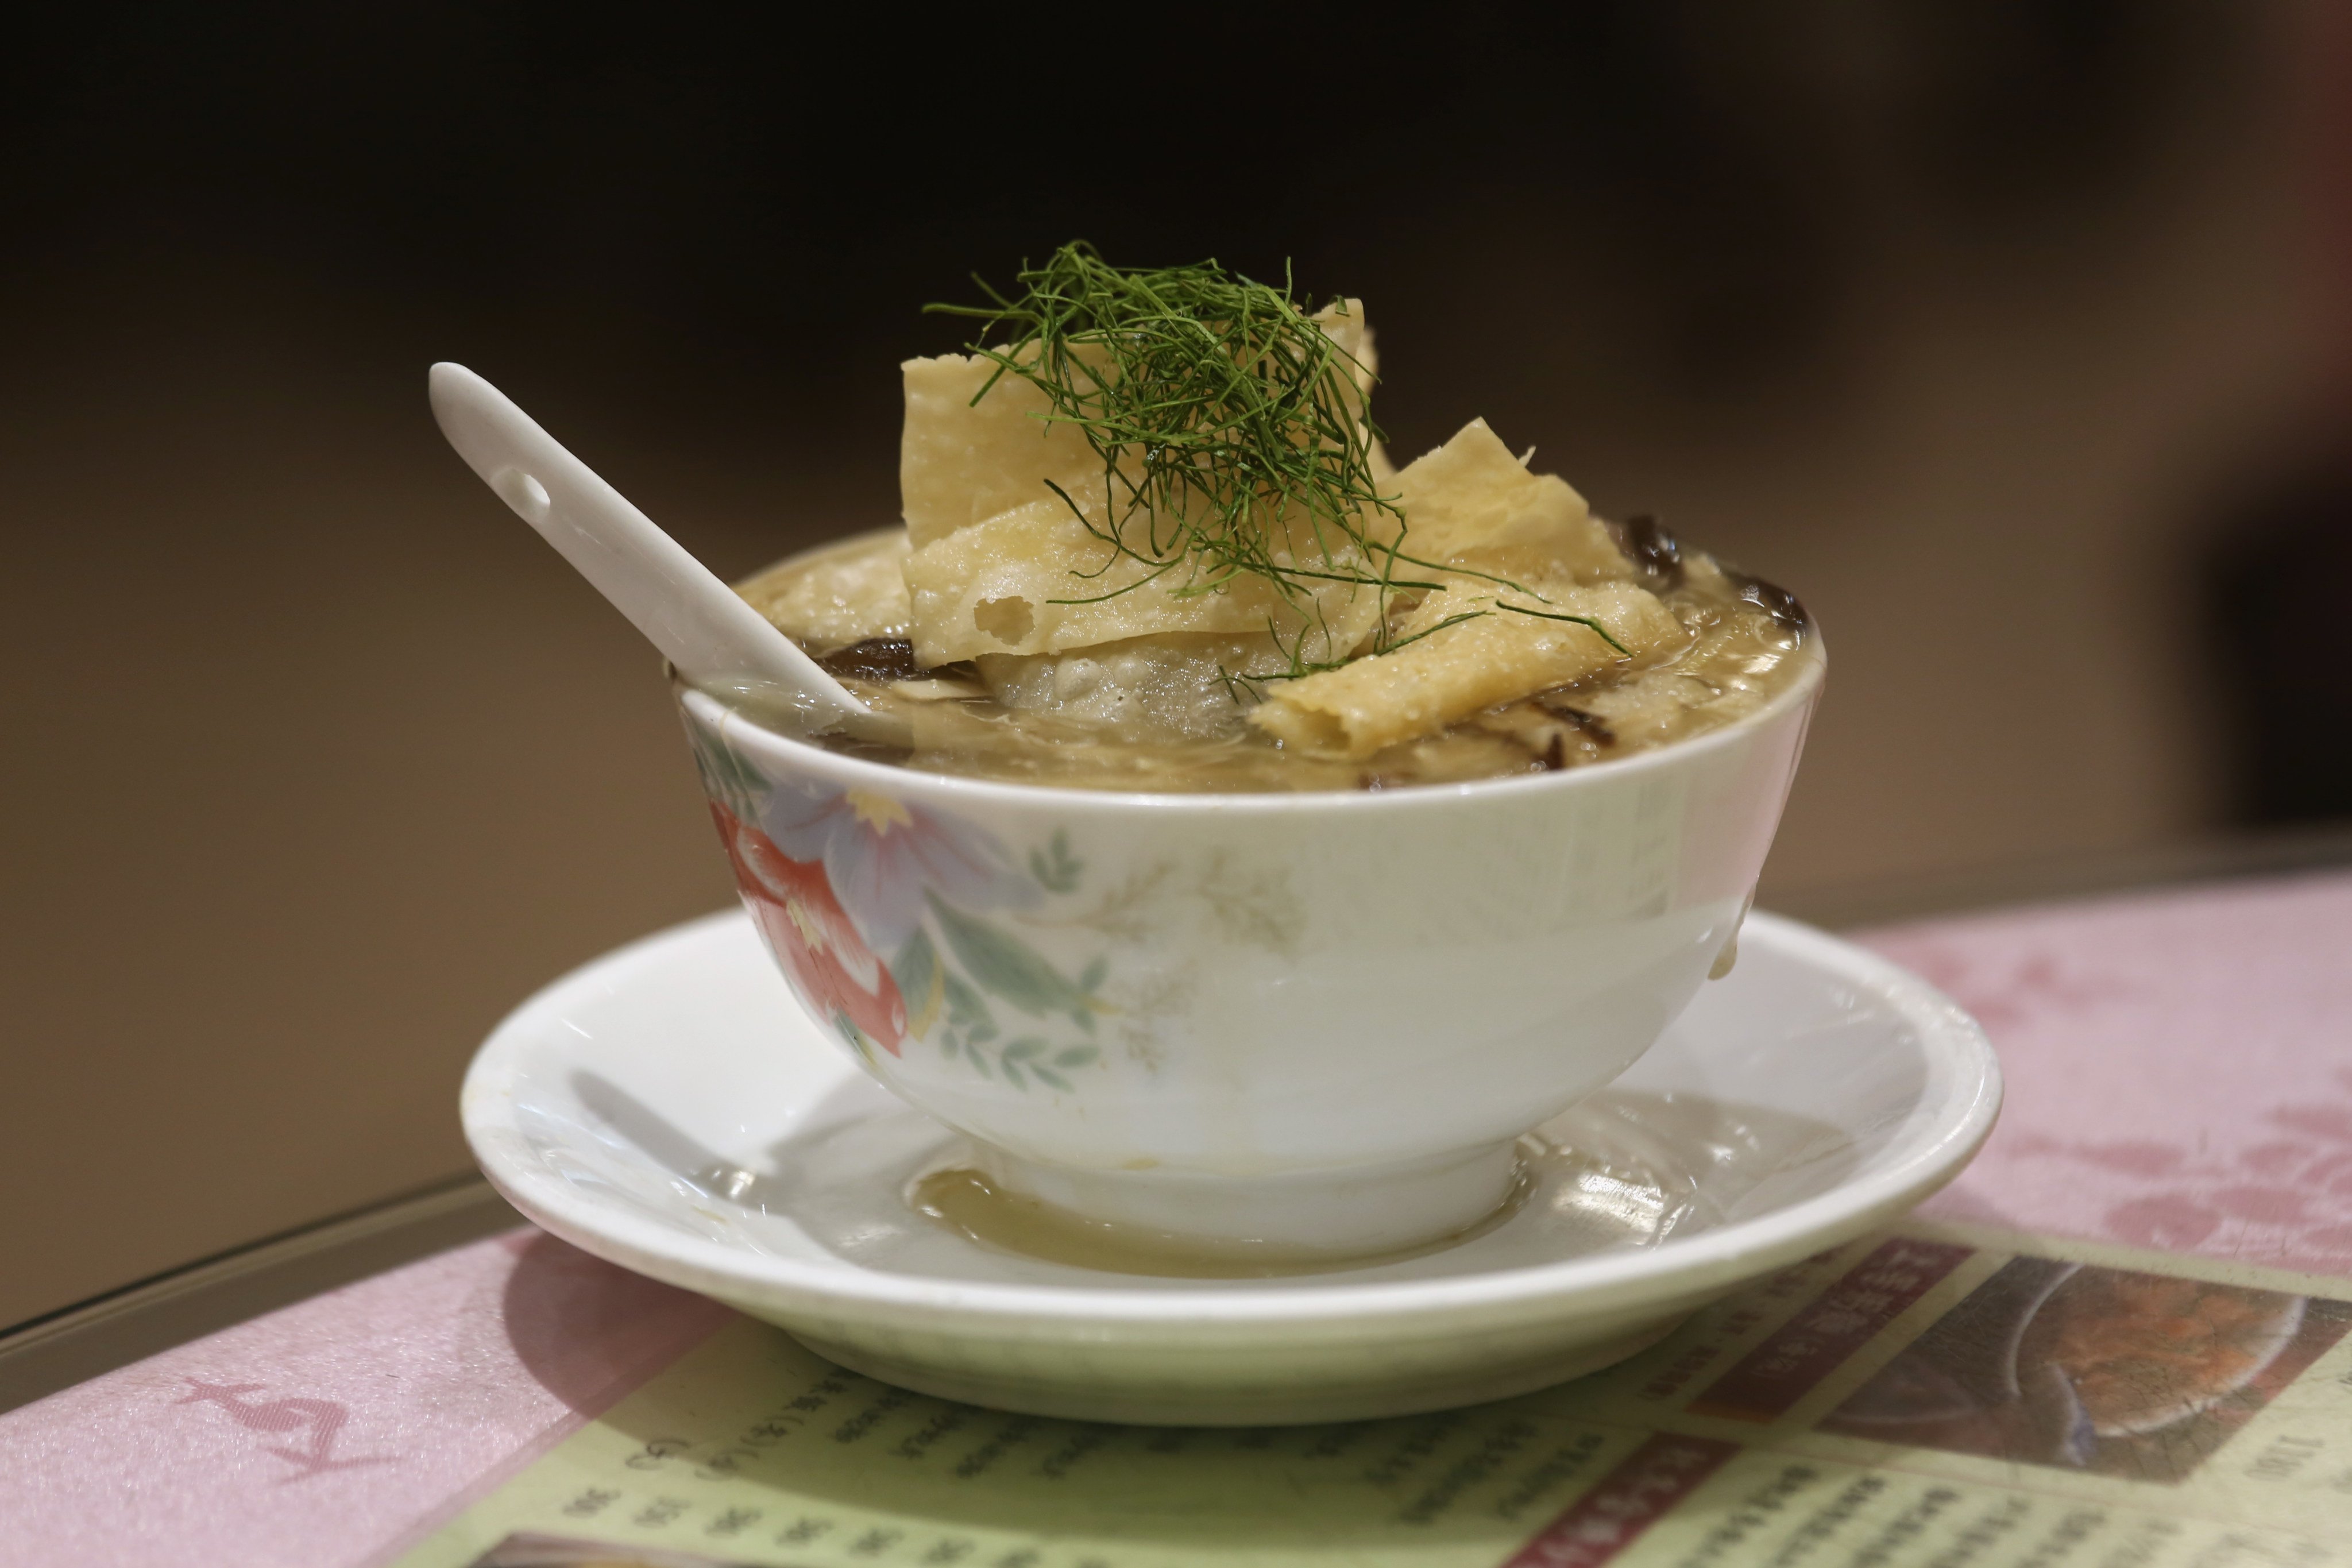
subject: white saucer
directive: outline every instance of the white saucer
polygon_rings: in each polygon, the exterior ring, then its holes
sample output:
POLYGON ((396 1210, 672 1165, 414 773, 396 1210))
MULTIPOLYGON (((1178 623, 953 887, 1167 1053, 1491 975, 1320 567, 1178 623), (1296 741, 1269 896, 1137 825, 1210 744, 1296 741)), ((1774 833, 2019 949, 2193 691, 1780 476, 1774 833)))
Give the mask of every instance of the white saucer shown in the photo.
POLYGON ((1889 1220, 1955 1176, 1990 1132, 2000 1100, 1998 1065, 1976 1024, 1922 982, 1859 949, 1769 914, 1749 918, 1734 973, 1714 984, 1623 1079, 1545 1130, 1578 1157, 1557 1162, 1509 1220, 1449 1249, 1371 1268, 1265 1279, 1163 1279, 1050 1263, 990 1248, 911 1209, 903 1194, 915 1174, 950 1157, 959 1137, 877 1087, 798 1008, 745 917, 731 912, 687 924, 616 951, 549 986, 507 1018, 476 1056, 463 1091, 464 1127, 484 1170, 520 1211, 584 1250, 775 1322, 841 1365, 929 1394, 1014 1410, 1091 1419, 1193 1424, 1290 1423, 1380 1416, 1502 1397, 1592 1371, 1653 1342, 1699 1304, 1889 1220))

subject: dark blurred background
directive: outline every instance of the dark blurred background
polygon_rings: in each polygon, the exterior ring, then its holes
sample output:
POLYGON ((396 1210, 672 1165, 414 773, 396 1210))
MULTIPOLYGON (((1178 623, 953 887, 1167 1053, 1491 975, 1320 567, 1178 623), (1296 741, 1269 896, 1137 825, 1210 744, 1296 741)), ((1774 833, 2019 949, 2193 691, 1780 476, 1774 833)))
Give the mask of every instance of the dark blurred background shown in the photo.
POLYGON ((1644 510, 1801 593, 1826 626, 1835 668, 1765 897, 2121 851, 2352 814, 2352 714, 2336 650, 2352 544, 2345 361, 2352 341, 2352 34, 2321 0, 1455 5, 1393 23, 1338 5, 828 12, 431 5, 58 6, 16 23, 0 72, 0 515, 6 537, 5 1091, 0 1095, 0 1323, 463 1168, 454 1092, 471 1047, 530 988, 605 948, 730 897, 650 651, 443 448, 425 406, 425 365, 452 357, 483 371, 726 575, 895 514, 898 359, 956 346, 955 328, 917 311, 1077 235, 1138 264, 1203 258, 1367 299, 1384 359, 1380 416, 1404 458, 1481 414, 1612 512, 1644 510))

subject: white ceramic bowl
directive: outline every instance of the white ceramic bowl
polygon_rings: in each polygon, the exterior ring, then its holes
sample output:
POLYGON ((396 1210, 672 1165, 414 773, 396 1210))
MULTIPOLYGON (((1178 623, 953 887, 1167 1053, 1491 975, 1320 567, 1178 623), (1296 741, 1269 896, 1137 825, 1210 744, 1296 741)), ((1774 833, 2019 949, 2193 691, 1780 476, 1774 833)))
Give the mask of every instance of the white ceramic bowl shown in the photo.
POLYGON ((1093 1219, 1219 1240, 1344 1253, 1403 1246, 1453 1233, 1496 1208, 1514 1181, 1514 1140, 1622 1074, 1687 1005, 1740 925, 1789 788, 1824 668, 1815 636, 1791 689, 1739 723, 1657 750, 1548 775, 1389 792, 1182 795, 1057 789, 944 776, 835 753, 764 729, 701 692, 680 692, 689 737, 747 907, 802 1003, 882 1085, 982 1144, 982 1161, 1001 1184, 1093 1219))

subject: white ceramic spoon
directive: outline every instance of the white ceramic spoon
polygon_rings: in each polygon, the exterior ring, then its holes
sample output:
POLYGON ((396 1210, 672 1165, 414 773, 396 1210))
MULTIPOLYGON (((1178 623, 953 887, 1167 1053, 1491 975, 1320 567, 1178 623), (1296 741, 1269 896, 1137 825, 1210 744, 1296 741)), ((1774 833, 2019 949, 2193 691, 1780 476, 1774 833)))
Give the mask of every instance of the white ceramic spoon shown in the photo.
POLYGON ((865 705, 643 513, 479 375, 452 362, 434 364, 428 376, 431 405, 443 434, 472 469, 635 625, 688 682, 719 697, 750 697, 760 703, 763 722, 783 717, 803 733, 831 726, 869 740, 904 740, 897 723, 865 705))

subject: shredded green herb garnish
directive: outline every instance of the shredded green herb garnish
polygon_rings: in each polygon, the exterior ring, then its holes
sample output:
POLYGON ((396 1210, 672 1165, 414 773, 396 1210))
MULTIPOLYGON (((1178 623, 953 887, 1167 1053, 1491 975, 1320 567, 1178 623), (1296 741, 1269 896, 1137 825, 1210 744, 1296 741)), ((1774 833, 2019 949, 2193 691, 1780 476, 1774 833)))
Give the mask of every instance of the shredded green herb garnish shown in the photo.
POLYGON ((1054 489, 1110 552, 1102 570, 1124 556, 1149 568, 1143 579, 1097 597, 1102 599, 1178 573, 1177 596, 1215 593, 1243 574, 1269 580, 1301 610, 1318 583, 1364 584, 1386 595, 1437 588, 1437 584, 1396 576, 1404 522, 1392 499, 1380 494, 1371 467, 1370 373, 1316 322, 1287 277, 1280 289, 1254 281, 1213 261, 1162 268, 1114 268, 1086 242, 1073 242, 1016 276, 1020 292, 1009 298, 975 277, 992 305, 931 304, 927 311, 977 319, 982 325, 971 349, 997 366, 980 396, 1010 374, 1045 393, 1050 421, 1076 426, 1102 461, 1109 516, 1093 518, 1057 485, 1054 489))
POLYGON ((1541 618, 1581 625, 1591 630, 1622 657, 1632 658, 1632 651, 1609 632, 1596 617, 1539 611, 1518 605, 1496 602, 1496 608, 1505 611, 1541 618))
MULTIPOLYGON (((1371 372, 1326 332, 1287 274, 1276 289, 1209 261, 1161 268, 1115 268, 1086 241, 1072 241, 1018 274, 1012 298, 973 276, 990 305, 929 304, 924 310, 981 322, 968 350, 996 365, 974 404, 1009 374, 1045 394, 1047 421, 1076 426, 1102 462, 1108 516, 1093 516, 1058 484, 1045 482, 1108 552, 1094 578, 1128 558, 1147 568, 1142 577, 1097 595, 1052 602, 1097 603, 1173 575, 1177 598, 1220 592, 1243 575, 1267 580, 1304 618, 1288 642, 1271 622, 1268 630, 1287 668, 1282 675, 1227 679, 1295 679, 1343 663, 1353 649, 1332 647, 1313 588, 1323 582, 1359 584, 1381 595, 1372 651, 1382 653, 1486 612, 1467 611, 1394 643, 1388 626, 1394 594, 1444 591, 1442 583, 1398 574, 1399 567, 1442 568, 1402 551, 1407 521, 1394 497, 1380 494, 1370 459, 1381 433, 1370 416, 1371 372), (1320 631, 1324 658, 1308 658, 1310 634, 1320 631)), ((1528 594, 1511 582, 1454 564, 1442 569, 1528 594)), ((1549 616, 1588 625, 1622 654, 1623 646, 1589 617, 1549 616)), ((1346 300, 1334 297, 1321 310, 1345 315, 1346 300)))

